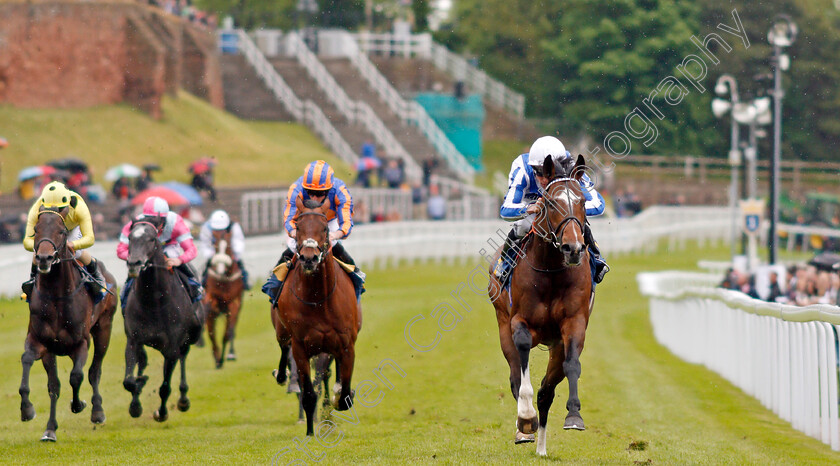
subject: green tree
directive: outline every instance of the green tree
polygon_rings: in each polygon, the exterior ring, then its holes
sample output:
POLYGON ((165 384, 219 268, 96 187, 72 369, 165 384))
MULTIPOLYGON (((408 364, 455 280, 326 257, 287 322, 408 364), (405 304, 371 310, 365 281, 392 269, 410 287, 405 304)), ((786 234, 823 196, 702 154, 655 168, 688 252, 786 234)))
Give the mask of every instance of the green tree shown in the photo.
POLYGON ((290 29, 294 24, 295 5, 298 0, 196 0, 195 3, 197 7, 203 10, 215 12, 219 17, 232 16, 236 27, 248 30, 259 28, 271 28, 290 29))
POLYGON ((424 32, 428 30, 428 17, 431 12, 431 6, 429 0, 414 0, 411 5, 413 15, 415 24, 415 32, 424 32))

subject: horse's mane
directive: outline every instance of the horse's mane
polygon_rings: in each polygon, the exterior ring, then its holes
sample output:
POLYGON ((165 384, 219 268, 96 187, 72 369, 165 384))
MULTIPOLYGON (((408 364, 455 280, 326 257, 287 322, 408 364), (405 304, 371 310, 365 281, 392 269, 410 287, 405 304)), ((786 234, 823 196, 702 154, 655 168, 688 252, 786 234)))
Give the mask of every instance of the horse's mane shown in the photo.
POLYGON ((571 177, 573 171, 575 166, 575 159, 572 157, 567 157, 562 160, 554 160, 554 170, 556 178, 567 178, 571 177))

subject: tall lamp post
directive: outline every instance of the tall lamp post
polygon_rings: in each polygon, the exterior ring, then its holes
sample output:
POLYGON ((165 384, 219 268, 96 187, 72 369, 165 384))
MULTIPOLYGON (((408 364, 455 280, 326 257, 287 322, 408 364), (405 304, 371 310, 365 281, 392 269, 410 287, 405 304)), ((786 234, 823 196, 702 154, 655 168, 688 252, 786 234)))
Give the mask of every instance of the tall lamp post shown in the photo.
POLYGON ((774 103, 774 144, 773 157, 770 164, 770 189, 771 193, 770 200, 770 226, 768 247, 769 251, 769 264, 775 264, 776 260, 777 234, 776 230, 779 218, 778 207, 779 196, 781 153, 781 123, 782 101, 784 94, 781 81, 781 72, 788 69, 790 65, 790 58, 783 53, 783 49, 792 45, 798 33, 798 28, 788 15, 778 15, 768 33, 768 40, 773 47, 774 89, 772 94, 774 103))
MULTIPOLYGON (((731 169, 731 179, 729 204, 731 219, 730 232, 731 258, 736 255, 736 245, 738 218, 738 168, 741 164, 741 154, 738 147, 740 138, 739 131, 739 123, 731 116, 731 143, 728 158, 731 169)), ((729 91, 731 101, 715 98, 712 102, 712 110, 715 117, 720 118, 730 111, 732 107, 740 103, 737 88, 737 83, 734 77, 728 74, 724 74, 719 77, 716 83, 715 92, 718 96, 724 96, 729 91)))

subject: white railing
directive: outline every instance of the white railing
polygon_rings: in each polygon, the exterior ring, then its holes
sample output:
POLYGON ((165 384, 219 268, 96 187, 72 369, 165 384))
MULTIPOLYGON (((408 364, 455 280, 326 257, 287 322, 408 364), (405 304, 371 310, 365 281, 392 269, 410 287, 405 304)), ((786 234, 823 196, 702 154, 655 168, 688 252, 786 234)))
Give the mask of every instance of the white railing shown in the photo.
POLYGON ((735 291, 709 288, 719 275, 704 278, 702 274, 687 274, 683 272, 640 273, 638 280, 641 292, 650 297, 650 317, 656 339, 676 355, 691 363, 703 364, 752 396, 795 428, 831 446, 832 450, 840 450, 840 420, 838 416, 838 388, 837 333, 840 328, 840 307, 824 305, 797 307, 755 300, 735 291))
POLYGON ((355 167, 358 157, 354 151, 330 122, 316 104, 310 100, 301 101, 268 61, 251 39, 243 30, 237 30, 239 50, 255 70, 257 74, 276 97, 296 120, 305 124, 312 130, 321 137, 322 141, 342 160, 355 167))
MULTIPOLYGON (((365 224, 355 226, 346 242, 348 249, 358 262, 367 266, 385 266, 407 260, 478 260, 483 255, 492 254, 504 240, 510 228, 510 223, 500 220, 474 220, 470 221, 412 221, 365 224)), ((670 233, 679 235, 684 239, 703 241, 711 240, 710 234, 697 228, 696 223, 677 219, 691 217, 690 212, 682 216, 673 209, 701 212, 702 208, 674 208, 651 208, 631 219, 616 219, 595 218, 591 220, 593 232, 607 258, 617 254, 647 251, 647 245, 661 239, 662 231, 650 230, 646 225, 672 223, 670 233), (635 238, 625 245, 626 238, 635 238)), ((247 236, 246 241, 245 265, 255 279, 262 279, 275 264, 286 245, 286 233, 263 236, 247 236)), ((0 295, 10 297, 20 295, 20 285, 29 275, 32 253, 27 252, 18 244, 0 246, 0 295)), ((249 194, 255 201, 242 210, 242 224, 244 230, 246 221, 253 225, 261 225, 262 230, 256 227, 252 231, 282 231, 282 217, 286 199, 271 192, 261 197, 259 192, 249 194)), ((126 280, 126 268, 124 262, 116 257, 116 241, 96 242, 90 251, 116 276, 119 286, 126 280)), ((367 198, 355 192, 354 196, 373 206, 386 202, 375 196, 394 197, 389 205, 401 209, 400 214, 410 215, 409 200, 406 193, 397 190, 371 189, 367 198)), ((199 269, 207 258, 198 258, 192 263, 199 269)), ((718 238, 727 239, 728 233, 718 233, 718 238)))
POLYGON ((811 237, 814 236, 829 238, 840 238, 840 229, 827 227, 817 227, 805 225, 778 224, 778 232, 787 232, 787 251, 793 251, 797 245, 797 239, 800 241, 799 248, 803 252, 808 250, 811 237))
POLYGON ((330 101, 349 122, 362 124, 373 136, 375 141, 382 147, 389 156, 401 158, 405 163, 406 177, 413 181, 419 181, 422 177, 422 170, 416 162, 367 103, 350 99, 342 88, 327 70, 314 53, 312 53, 297 33, 289 32, 283 36, 286 52, 296 58, 318 85, 330 101))
MULTIPOLYGON (((418 102, 406 101, 384 76, 379 71, 375 65, 360 51, 355 47, 346 47, 342 49, 361 75, 395 114, 406 124, 416 125, 429 142, 453 170, 466 182, 472 182, 475 174, 475 170, 418 102)), ((332 33, 338 37, 344 37, 346 41, 353 43, 353 35, 348 33, 338 34, 332 33)))
POLYGON ((380 54, 387 56, 401 56, 405 57, 418 56, 429 59, 439 68, 449 73, 457 80, 463 81, 474 91, 495 104, 512 112, 520 118, 524 117, 525 100, 523 95, 510 89, 499 81, 489 76, 483 71, 472 65, 464 58, 452 52, 445 47, 434 42, 429 34, 404 35, 386 34, 374 34, 364 32, 354 35, 360 49, 366 53, 380 54))

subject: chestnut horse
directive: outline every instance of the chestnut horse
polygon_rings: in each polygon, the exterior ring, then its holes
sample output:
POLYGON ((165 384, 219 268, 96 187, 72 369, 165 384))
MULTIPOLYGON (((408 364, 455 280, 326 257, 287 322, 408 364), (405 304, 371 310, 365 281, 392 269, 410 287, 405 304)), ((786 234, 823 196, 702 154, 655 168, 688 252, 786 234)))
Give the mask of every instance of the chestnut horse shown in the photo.
POLYGON ((225 359, 236 360, 234 345, 235 328, 241 307, 244 291, 244 284, 242 278, 242 272, 232 252, 231 243, 232 232, 228 229, 224 230, 216 230, 212 232, 216 249, 216 253, 208 264, 204 303, 207 309, 206 324, 209 338, 212 344, 214 360, 217 368, 222 368, 225 359), (221 348, 217 344, 215 333, 215 323, 220 314, 227 314, 226 325, 221 348), (229 342, 230 346, 227 356, 224 353, 229 342))
MULTIPOLYGON (((42 440, 56 442, 56 405, 61 391, 55 356, 70 356, 74 364, 69 376, 73 394, 70 411, 77 413, 82 412, 87 403, 79 399, 79 390, 84 377, 83 369, 87 359, 91 336, 94 344, 94 355, 88 374, 93 391, 91 421, 96 424, 104 423, 105 417, 99 386, 103 359, 109 346, 113 317, 117 303, 116 297, 110 293, 96 305, 85 287, 80 267, 75 263, 74 254, 67 245, 68 231, 63 220, 69 208, 40 208, 35 228, 34 245, 38 273, 32 294, 29 298, 30 319, 22 358, 23 373, 20 389, 22 422, 35 418, 35 410, 29 399, 29 374, 34 361, 41 359, 48 376, 48 388, 51 402, 50 415, 42 440)), ((105 268, 103 262, 97 264, 111 289, 115 289, 115 279, 105 268)))
POLYGON ((128 414, 135 418, 143 414, 139 396, 148 378, 144 373, 148 360, 144 346, 155 348, 164 356, 163 381, 158 392, 162 403, 152 416, 158 423, 168 419, 167 401, 171 392, 170 382, 176 363, 180 362, 181 381, 179 386, 180 394, 177 407, 183 413, 190 408, 185 364, 190 348, 200 338, 204 320, 204 307, 201 301, 192 303, 187 290, 175 270, 167 265, 161 243, 157 238, 158 230, 166 219, 157 218, 149 220, 135 220, 129 229, 128 276, 135 280, 122 305, 126 338, 124 388, 133 395, 128 414), (138 366, 137 376, 134 373, 134 367, 138 366))
POLYGON ((328 353, 336 359, 337 382, 341 386, 335 408, 340 411, 351 408, 354 394, 350 387, 354 366, 355 352, 354 345, 357 337, 359 309, 351 279, 333 258, 330 245, 327 215, 328 205, 309 200, 304 203, 298 198, 296 220, 297 264, 289 272, 277 302, 271 311, 272 320, 281 349, 281 358, 276 377, 278 383, 285 383, 285 368, 289 355, 289 342, 296 365, 307 424, 307 436, 314 436, 314 416, 318 396, 315 391, 310 376, 310 358, 321 353, 328 353))
POLYGON ((585 166, 583 157, 579 156, 573 170, 556 166, 549 157, 544 166, 544 172, 550 181, 544 192, 530 237, 525 245, 526 254, 519 253, 519 265, 513 269, 510 290, 503 290, 491 269, 489 291, 496 312, 502 351, 509 365, 511 390, 518 403, 516 443, 533 442, 537 430, 537 454, 546 456, 546 427, 549 409, 555 396, 555 387, 566 377, 569 383, 569 394, 564 429, 584 430, 578 394, 578 381, 581 370, 580 359, 590 314, 591 275, 588 252, 584 239, 585 201, 579 181, 583 175, 585 166), (533 406, 533 390, 530 379, 529 351, 540 343, 549 347, 549 363, 537 396, 538 418, 533 406))

